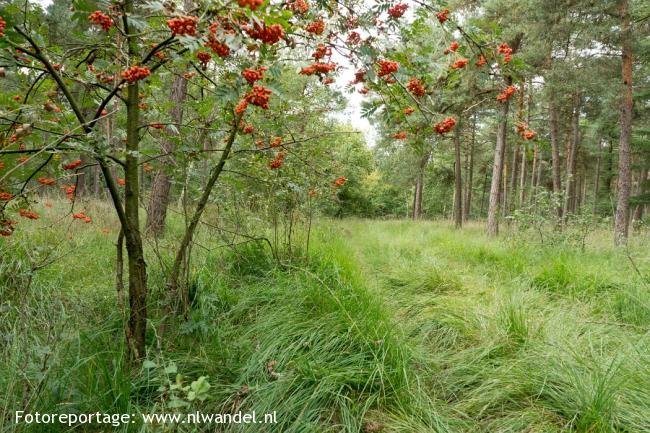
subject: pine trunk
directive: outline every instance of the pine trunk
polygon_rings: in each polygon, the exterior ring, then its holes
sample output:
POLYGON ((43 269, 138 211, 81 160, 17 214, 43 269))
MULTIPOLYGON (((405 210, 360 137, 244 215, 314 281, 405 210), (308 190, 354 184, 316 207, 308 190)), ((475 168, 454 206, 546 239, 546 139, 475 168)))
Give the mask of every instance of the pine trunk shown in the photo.
POLYGON ((466 177, 465 198, 463 204, 463 220, 468 221, 470 217, 471 211, 472 194, 473 184, 474 155, 476 132, 476 122, 477 116, 475 113, 472 128, 472 140, 471 138, 468 154, 468 164, 466 172, 466 177))
POLYGON ((615 219, 615 245, 627 245, 629 221, 629 206, 631 182, 631 140, 633 99, 632 76, 633 67, 631 23, 628 7, 628 0, 620 0, 619 9, 622 22, 622 61, 623 95, 621 106, 619 150, 618 196, 615 219))
MULTIPOLYGON (((549 129, 551 145, 552 167, 552 176, 553 192, 556 196, 560 196, 562 192, 561 177, 561 165, 559 149, 558 134, 558 126, 557 111, 553 101, 551 101, 549 105, 549 129)), ((560 219, 562 216, 562 209, 561 205, 557 207, 557 214, 560 219)))
POLYGON ((463 217, 462 208, 463 197, 462 184, 461 159, 461 135, 460 124, 456 126, 454 139, 455 155, 455 183, 454 206, 454 222, 455 228, 462 228, 463 217))
POLYGON ((170 128, 165 132, 170 137, 163 139, 161 147, 164 156, 159 161, 161 167, 157 170, 152 183, 146 226, 146 231, 156 237, 161 236, 164 231, 166 215, 170 199, 171 183, 169 172, 173 166, 173 159, 171 155, 174 149, 174 142, 172 137, 177 135, 177 129, 183 120, 183 104, 187 96, 187 81, 181 74, 174 79, 171 91, 170 99, 172 106, 169 113, 171 121, 175 124, 176 128, 170 128))
MULTIPOLYGON (((507 130, 507 120, 509 109, 509 101, 501 102, 501 108, 499 111, 499 121, 497 129, 496 142, 492 174, 492 179, 489 197, 487 225, 487 232, 489 236, 494 236, 498 235, 498 219, 500 195, 501 183, 504 165, 507 130)), ((507 85, 511 85, 511 79, 506 80, 507 85)))

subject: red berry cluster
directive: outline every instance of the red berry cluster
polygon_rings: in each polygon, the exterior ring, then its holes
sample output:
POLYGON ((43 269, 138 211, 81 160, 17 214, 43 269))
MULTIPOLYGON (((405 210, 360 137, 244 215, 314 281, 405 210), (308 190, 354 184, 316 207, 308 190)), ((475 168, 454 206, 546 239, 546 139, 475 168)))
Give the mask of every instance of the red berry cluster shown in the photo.
POLYGON ((6 22, 0 15, 0 37, 4 37, 4 30, 6 27, 6 22))
POLYGON ((331 77, 327 77, 322 80, 322 82, 323 84, 328 85, 334 83, 334 79, 331 77))
POLYGON ((251 10, 254 11, 260 7, 264 2, 264 0, 238 0, 238 3, 240 7, 247 7, 251 10))
POLYGON ((403 3, 399 3, 394 6, 388 9, 388 13, 392 18, 397 19, 403 16, 409 6, 407 4, 403 3))
POLYGON ((410 116, 411 114, 415 112, 415 108, 411 107, 406 107, 403 111, 403 112, 406 116, 410 116))
POLYGON ((370 89, 366 87, 364 87, 358 90, 359 93, 364 95, 368 93, 369 93, 370 89))
POLYGON ((485 65, 487 62, 487 61, 484 55, 481 54, 478 61, 477 61, 475 65, 478 67, 485 65))
POLYGON ((355 31, 351 31, 346 42, 350 45, 358 45, 361 41, 361 37, 359 33, 355 31))
POLYGON ((300 14, 304 14, 308 12, 310 7, 308 3, 304 0, 296 0, 288 4, 289 9, 290 9, 296 13, 300 14))
POLYGON ((450 11, 448 10, 450 9, 445 9, 435 14, 439 22, 442 24, 448 20, 450 11))
POLYGON ((215 39, 211 38, 203 45, 208 47, 216 54, 220 57, 224 58, 230 55, 230 48, 225 44, 215 39))
POLYGON ((173 35, 179 35, 196 36, 196 27, 199 19, 195 16, 186 16, 182 17, 173 18, 167 21, 167 25, 171 30, 173 35))
POLYGON ((243 127, 242 132, 245 134, 252 134, 254 131, 254 126, 249 124, 243 127))
POLYGON ((76 213, 72 214, 72 218, 74 219, 78 219, 82 220, 86 223, 90 223, 92 220, 91 218, 84 213, 82 212, 78 212, 80 213, 76 213))
POLYGON ((132 66, 132 67, 126 70, 121 73, 121 77, 125 80, 130 83, 135 83, 136 81, 141 80, 149 76, 150 72, 149 68, 145 67, 136 66, 132 66))
POLYGON ((242 75, 249 84, 254 84, 255 82, 263 79, 263 73, 269 68, 265 67, 260 67, 257 69, 246 69, 242 71, 242 75))
POLYGON ((4 192, 0 192, 0 200, 4 201, 8 201, 12 199, 13 199, 14 195, 10 193, 4 192))
POLYGON ((324 32, 325 28, 325 24, 323 20, 319 19, 308 24, 306 27, 307 32, 317 35, 321 35, 324 32))
POLYGON ((279 24, 273 24, 269 26, 265 25, 265 24, 261 26, 256 23, 253 28, 249 27, 245 29, 246 31, 252 38, 260 40, 265 44, 272 45, 284 38, 284 28, 279 24))
POLYGON ((197 56, 198 60, 205 66, 212 58, 212 56, 208 53, 203 51, 199 51, 196 56, 197 56))
POLYGON ((239 102, 235 108, 235 113, 240 114, 244 112, 247 108, 248 106, 248 102, 245 97, 244 99, 243 99, 239 102))
POLYGON ((392 138, 399 140, 405 140, 407 136, 406 132, 405 131, 401 131, 392 135, 392 138))
POLYGON ((460 45, 457 41, 453 41, 448 48, 444 50, 444 54, 447 55, 451 53, 452 52, 456 52, 460 45))
POLYGON ((321 43, 320 42, 317 46, 316 50, 312 55, 312 56, 315 60, 319 60, 324 58, 325 57, 329 57, 332 55, 332 51, 330 47, 328 47, 321 43))
POLYGON ((66 185, 62 186, 63 191, 64 190, 67 197, 70 201, 74 201, 75 197, 76 187, 76 185, 66 185))
POLYGON ((365 77, 367 72, 365 69, 360 69, 356 72, 355 73, 355 78, 351 83, 352 85, 360 83, 365 81, 365 77))
POLYGON ((274 159, 269 163, 269 167, 272 169, 277 169, 281 167, 283 165, 286 154, 285 152, 278 152, 274 159))
POLYGON ((88 18, 93 23, 102 27, 104 31, 108 32, 113 24, 112 19, 106 14, 99 10, 96 11, 89 15, 88 18))
POLYGON ((341 176, 335 180, 333 184, 334 184, 335 187, 340 187, 344 185, 347 180, 345 176, 341 176))
POLYGON ((262 86, 254 85, 251 91, 246 96, 246 101, 253 105, 259 106, 263 109, 269 109, 269 99, 272 92, 271 90, 262 86))
POLYGON ((20 209, 19 211, 19 215, 22 217, 35 220, 38 219, 39 219, 39 215, 36 213, 30 210, 26 209, 20 209))
POLYGON ((521 122, 516 125, 516 131, 520 136, 526 140, 531 140, 535 138, 537 134, 536 132, 528 128, 528 124, 521 122))
POLYGON ((377 74, 378 76, 382 77, 398 71, 399 66, 398 63, 393 61, 385 60, 379 60, 379 64, 380 68, 377 74))
POLYGON ((56 184, 56 179, 52 178, 48 178, 43 177, 39 178, 37 180, 40 184, 48 186, 51 186, 56 184))
POLYGON ((451 68, 454 69, 461 69, 465 67, 468 64, 469 60, 465 58, 462 58, 457 60, 452 64, 451 68))
POLYGON ((497 50, 499 54, 504 54, 504 63, 508 63, 512 60, 512 56, 513 50, 508 44, 504 42, 499 46, 497 50))
POLYGON ((270 141, 269 145, 271 148, 275 148, 280 146, 282 143, 282 137, 278 136, 277 136, 272 140, 270 141))
POLYGON ((496 98, 496 100, 500 102, 504 102, 510 99, 510 97, 516 93, 518 89, 514 86, 509 86, 503 90, 496 98))
POLYGON ((435 131, 439 134, 444 134, 452 130, 456 123, 456 121, 453 117, 449 117, 444 120, 440 122, 437 123, 434 127, 435 131))
POLYGON ((421 97, 425 95, 426 91, 424 85, 422 81, 414 77, 412 77, 407 84, 407 88, 413 95, 417 97, 421 97))
POLYGON ((303 75, 326 74, 335 70, 337 66, 337 63, 315 63, 301 69, 300 74, 303 75))
POLYGON ((81 159, 78 159, 74 161, 63 166, 63 170, 72 170, 80 166, 82 162, 81 159))
POLYGON ((0 220, 0 236, 7 237, 12 235, 14 230, 14 225, 18 224, 18 222, 13 220, 0 220))

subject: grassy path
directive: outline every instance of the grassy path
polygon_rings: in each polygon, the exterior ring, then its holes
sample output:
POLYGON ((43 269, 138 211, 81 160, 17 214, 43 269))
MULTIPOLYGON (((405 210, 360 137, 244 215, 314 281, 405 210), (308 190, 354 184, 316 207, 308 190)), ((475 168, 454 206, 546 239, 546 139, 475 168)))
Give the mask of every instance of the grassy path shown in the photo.
POLYGON ((458 232, 436 223, 349 221, 339 230, 365 274, 371 289, 380 295, 412 346, 420 354, 432 376, 425 378, 430 394, 451 418, 459 421, 457 430, 471 432, 650 432, 650 343, 648 336, 650 321, 650 293, 623 255, 604 247, 583 252, 564 247, 540 248, 534 245, 484 239, 478 226, 458 232))

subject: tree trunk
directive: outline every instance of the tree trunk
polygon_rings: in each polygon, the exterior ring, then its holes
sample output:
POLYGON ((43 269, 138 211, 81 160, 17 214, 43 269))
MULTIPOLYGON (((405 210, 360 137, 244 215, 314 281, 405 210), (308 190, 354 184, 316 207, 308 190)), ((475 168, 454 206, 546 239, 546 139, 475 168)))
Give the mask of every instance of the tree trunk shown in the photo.
MULTIPOLYGON (((549 104, 549 129, 551 146, 552 166, 552 172, 553 192, 558 198, 561 194, 561 164, 559 151, 558 132, 558 128, 557 111, 553 100, 549 104)), ((562 218, 562 209, 561 205, 557 207, 557 214, 559 218, 562 218)))
POLYGON ((628 0, 620 0, 619 9, 622 22, 622 75, 624 87, 621 106, 619 152, 619 163, 618 196, 615 219, 615 245, 627 245, 628 232, 631 173, 631 143, 633 99, 632 76, 633 67, 631 23, 628 7, 628 0))
MULTIPOLYGON (((509 109, 509 101, 507 100, 501 103, 501 108, 499 112, 499 121, 497 129, 492 176, 488 207, 487 232, 489 236, 494 236, 498 235, 498 217, 501 183, 504 166, 507 130, 507 120, 509 109)), ((512 81, 509 77, 505 79, 507 85, 511 85, 512 81)))
POLYGON ((519 206, 523 206, 525 202, 525 193, 527 173, 527 154, 525 146, 521 153, 520 173, 519 196, 519 206))
POLYGON ((484 175, 484 180, 483 184, 481 200, 479 212, 479 215, 483 216, 483 212, 485 207, 485 202, 488 183, 488 176, 489 172, 488 167, 489 169, 489 163, 486 163, 483 169, 484 175))
POLYGON ((418 162, 415 187, 414 193, 413 210, 412 216, 413 220, 419 220, 422 216, 423 185, 424 181, 424 172, 430 156, 430 152, 424 152, 424 153, 418 162))
POLYGON ((461 128, 459 123, 456 127, 454 138, 455 156, 455 183, 454 206, 454 222, 455 228, 462 228, 462 204, 463 200, 461 162, 461 128))
POLYGON ((415 186, 414 193, 413 207, 412 218, 413 220, 417 220, 421 217, 422 211, 422 198, 423 180, 423 176, 421 173, 417 173, 415 186))
POLYGON ((181 74, 175 77, 171 90, 170 99, 172 106, 169 112, 171 120, 176 126, 176 128, 168 128, 166 132, 170 138, 163 139, 161 147, 164 155, 160 160, 161 167, 157 170, 152 183, 146 226, 146 232, 151 234, 156 237, 161 236, 164 231, 166 215, 170 199, 171 179, 169 174, 173 161, 171 154, 174 148, 174 142, 171 137, 178 134, 177 129, 183 120, 183 105, 187 95, 187 81, 181 74))
MULTIPOLYGON (((125 173, 125 180, 124 211, 126 224, 123 228, 128 256, 129 286, 129 297, 130 313, 127 339, 131 338, 130 344, 131 354, 135 360, 139 360, 146 355, 145 346, 145 338, 147 315, 147 282, 146 267, 140 230, 139 215, 139 159, 137 155, 139 151, 139 84, 137 81, 128 85, 127 98, 127 109, 125 173)), ((138 42, 128 25, 128 18, 124 17, 124 21, 128 42, 128 49, 130 58, 135 59, 139 58, 138 42)), ((125 2, 125 12, 133 15, 133 0, 125 2)))
POLYGON ((476 135, 476 129, 477 115, 475 112, 472 127, 472 137, 469 145, 468 158, 468 163, 466 171, 466 175, 465 198, 463 204, 463 221, 468 221, 471 213, 471 206, 473 183, 474 154, 476 135))
POLYGON ((564 208, 563 214, 566 219, 570 213, 575 213, 577 194, 577 175, 576 170, 578 150, 580 143, 580 125, 579 125, 581 105, 581 97, 577 93, 574 99, 575 104, 572 119, 572 132, 571 137, 568 141, 569 145, 567 161, 564 208))
POLYGON ((508 200, 508 206, 506 214, 507 215, 511 214, 516 207, 517 191, 517 184, 519 169, 519 163, 521 151, 521 145, 517 142, 513 150, 511 168, 510 178, 509 183, 509 193, 510 197, 508 200))
MULTIPOLYGON (((597 158, 597 163, 594 184, 594 197, 593 210, 593 214, 596 215, 598 210, 598 203, 600 186, 601 164, 601 155, 599 154, 597 158)), ((600 141, 599 144, 600 146, 600 141)))

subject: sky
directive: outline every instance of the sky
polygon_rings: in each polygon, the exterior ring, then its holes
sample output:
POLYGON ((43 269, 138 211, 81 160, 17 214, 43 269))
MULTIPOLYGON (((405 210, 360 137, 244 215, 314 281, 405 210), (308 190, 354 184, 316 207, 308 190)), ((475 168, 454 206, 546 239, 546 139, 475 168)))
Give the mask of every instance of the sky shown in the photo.
MULTIPOLYGON (((346 110, 342 113, 339 113, 334 117, 345 122, 349 122, 353 128, 363 132, 367 145, 371 147, 375 145, 376 132, 367 119, 361 117, 361 111, 362 95, 356 92, 349 94, 344 89, 347 83, 353 80, 355 71, 349 61, 344 57, 335 53, 332 60, 340 66, 334 87, 342 91, 348 102, 346 110)), ((51 4, 53 0, 31 0, 43 6, 47 6, 51 4)))

